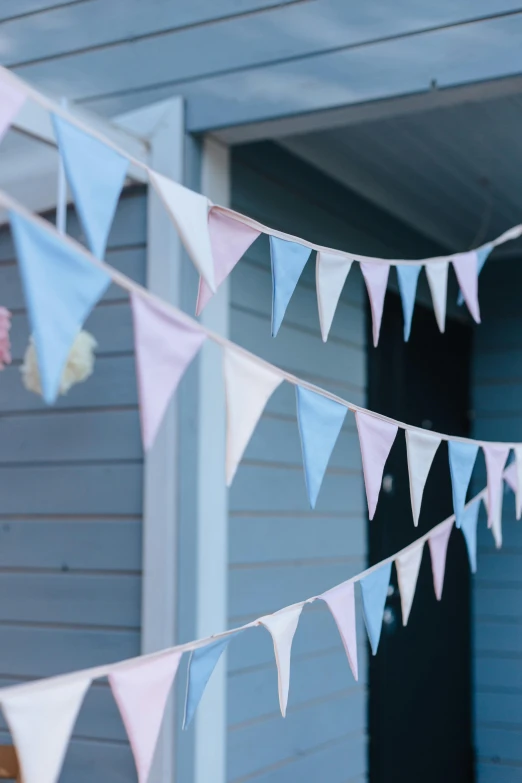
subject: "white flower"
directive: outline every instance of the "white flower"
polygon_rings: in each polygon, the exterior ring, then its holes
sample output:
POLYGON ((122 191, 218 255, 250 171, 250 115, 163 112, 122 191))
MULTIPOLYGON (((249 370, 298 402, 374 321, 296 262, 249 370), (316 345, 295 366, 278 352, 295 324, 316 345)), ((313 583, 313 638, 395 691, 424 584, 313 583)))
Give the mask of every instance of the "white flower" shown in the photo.
MULTIPOLYGON (((82 330, 78 334, 71 348, 66 365, 62 374, 59 391, 60 395, 65 395, 73 385, 86 380, 93 373, 95 356, 94 351, 97 346, 97 342, 91 334, 86 331, 82 330)), ((36 350, 34 344, 33 338, 31 337, 24 356, 24 360, 20 369, 24 385, 28 390, 41 395, 41 389, 36 350)))

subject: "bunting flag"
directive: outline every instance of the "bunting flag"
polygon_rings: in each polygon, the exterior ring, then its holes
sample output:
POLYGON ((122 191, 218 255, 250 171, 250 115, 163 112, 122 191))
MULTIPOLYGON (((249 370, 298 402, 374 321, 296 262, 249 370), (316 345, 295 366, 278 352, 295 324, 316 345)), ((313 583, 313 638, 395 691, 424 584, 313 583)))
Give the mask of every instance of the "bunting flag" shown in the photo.
MULTIPOLYGON (((493 245, 487 245, 477 249, 475 252, 477 256, 477 274, 479 275, 488 257, 491 253, 493 249, 493 245)), ((459 292, 457 302, 460 307, 464 302, 464 297, 461 290, 459 292)))
POLYGON ((281 375, 265 364, 254 360, 239 350, 226 346, 224 350, 224 370, 227 416, 226 449, 226 476, 227 486, 231 485, 240 461, 266 404, 273 393, 283 380, 281 375))
POLYGON ((450 470, 452 482, 453 504, 456 520, 457 527, 460 527, 461 519, 466 500, 466 496, 474 467, 478 450, 478 445, 471 443, 465 443, 449 440, 448 445, 450 470))
POLYGON ((360 581, 363 610, 363 614, 373 656, 377 653, 382 627, 382 622, 391 573, 391 562, 388 562, 371 572, 360 581))
POLYGON ((91 251, 99 258, 104 257, 108 237, 128 168, 128 160, 95 137, 85 133, 55 114, 51 114, 59 150, 62 158, 66 175, 73 194, 76 208, 91 251))
POLYGON ((430 535, 428 542, 430 552, 435 593, 437 600, 441 601, 443 587, 446 563, 447 550, 450 536, 453 525, 453 520, 430 535))
POLYGON ((433 264, 426 264, 425 268, 434 307, 435 314, 438 326, 441 333, 445 332, 445 326, 447 299, 447 283, 449 262, 446 260, 439 263, 433 264))
POLYGON ((492 529, 493 535, 497 549, 502 545, 502 511, 503 479, 502 475, 510 450, 510 446, 499 444, 483 444, 482 448, 485 456, 487 475, 487 494, 488 502, 487 506, 488 514, 488 527, 492 529))
POLYGON ((353 261, 343 256, 333 253, 319 251, 317 255, 316 266, 316 283, 319 317, 322 339, 326 342, 346 279, 350 271, 353 261))
POLYGON ((404 318, 404 341, 408 341, 410 336, 412 319, 414 308, 419 275, 422 268, 420 265, 397 265, 397 271, 399 290, 401 298, 404 318))
POLYGON ((467 548, 471 572, 476 574, 477 568, 477 528, 478 516, 480 508, 480 498, 470 503, 464 510, 462 516, 461 529, 464 536, 467 548))
POLYGON ((370 520, 374 518, 382 481, 384 467, 397 434, 398 426, 389 422, 356 410, 355 418, 359 437, 368 507, 370 520))
POLYGON ((414 526, 418 524, 423 494, 425 485, 435 454, 441 442, 440 438, 429 433, 416 430, 406 430, 407 458, 410 483, 410 491, 414 526))
POLYGON ((522 513, 522 445, 518 445, 514 447, 515 463, 514 461, 516 480, 515 496, 516 510, 516 519, 520 520, 522 513))
POLYGON ((190 657, 183 727, 184 730, 190 725, 209 680, 223 653, 232 639, 242 633, 239 631, 205 646, 193 650, 190 657))
POLYGON ((60 236, 36 223, 11 212, 10 219, 38 360, 43 397, 48 404, 54 403, 58 393, 62 372, 66 364, 70 349, 87 316, 94 305, 104 293, 110 282, 110 278, 104 271, 93 264, 70 243, 62 240, 60 236))
POLYGON ((452 259, 453 266, 456 274, 460 289, 466 303, 467 307, 476 323, 480 323, 480 311, 478 297, 478 258, 475 250, 470 252, 459 254, 452 259))
POLYGON ((308 496, 311 508, 315 508, 318 495, 333 449, 341 430, 348 410, 345 406, 300 386, 296 386, 297 413, 308 496))
MULTIPOLYGON (((217 290, 232 271, 238 262, 257 238, 261 232, 212 208, 209 213, 208 220, 208 227, 213 257, 215 286, 217 290)), ((214 295, 202 276, 200 277, 196 311, 196 315, 199 315, 214 295)))
POLYGON ((266 616, 260 619, 260 623, 269 631, 272 637, 278 674, 278 690, 281 713, 285 718, 288 699, 290 675, 291 647, 303 607, 302 603, 284 609, 271 615, 266 616))
POLYGON ((272 337, 276 336, 280 327, 288 305, 311 252, 311 248, 298 243, 285 240, 270 235, 270 243, 273 293, 272 304, 272 337))
POLYGON ((397 571, 398 581, 401 599, 401 603, 403 626, 407 625, 413 601, 419 571, 423 553, 424 543, 422 542, 397 557, 395 561, 397 571))
MULTIPOLYGON (((503 477, 505 481, 516 496, 518 486, 518 472, 517 461, 515 457, 515 460, 509 464, 503 473, 503 477)), ((514 450, 516 453, 516 446, 514 450)))
POLYGON ((378 345, 385 296, 388 280, 390 268, 388 264, 378 263, 365 263, 361 262, 360 265, 362 273, 364 277, 371 307, 373 340, 374 347, 378 345))
POLYGON ((14 84, 9 81, 3 76, 0 80, 0 140, 1 142, 26 99, 26 95, 24 91, 14 84))
POLYGON ((171 652, 160 657, 146 658, 131 665, 127 664, 110 672, 108 677, 110 686, 122 718, 129 740, 135 761, 139 783, 146 783, 151 767, 167 701, 179 664, 182 654, 178 652, 171 652))
POLYGON ((26 783, 55 783, 59 776, 76 719, 91 681, 89 678, 73 680, 59 685, 46 685, 37 690, 15 692, 2 698, 2 709, 15 745, 21 771, 21 779, 26 783))
POLYGON ((325 592, 319 596, 327 605, 335 621, 346 653, 351 670, 356 681, 358 680, 358 670, 355 603, 354 582, 346 582, 325 592))
POLYGON ((211 204, 207 198, 179 184, 156 172, 149 170, 149 179, 172 219, 175 225, 187 252, 199 273, 205 280, 212 293, 215 293, 214 263, 208 224, 208 215, 211 204))
POLYGON ((187 368, 198 352, 206 338, 206 333, 183 321, 169 309, 153 299, 132 291, 131 300, 134 328, 137 378, 140 403, 140 414, 144 449, 150 449, 154 441, 170 400, 187 368))

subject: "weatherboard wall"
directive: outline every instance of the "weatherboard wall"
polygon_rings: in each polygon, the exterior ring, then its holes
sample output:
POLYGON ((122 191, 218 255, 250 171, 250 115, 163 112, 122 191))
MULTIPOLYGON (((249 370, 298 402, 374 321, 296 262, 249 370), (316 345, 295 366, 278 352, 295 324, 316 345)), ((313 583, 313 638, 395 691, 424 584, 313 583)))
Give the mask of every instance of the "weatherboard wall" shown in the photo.
MULTIPOLYGON (((98 343, 94 374, 50 407, 23 387, 19 371, 30 331, 10 234, 4 229, 0 235, 0 303, 12 311, 13 364, 0 374, 0 684, 4 685, 119 660, 140 653, 142 466, 131 316, 127 293, 112 284, 85 324, 98 343)), ((99 681, 92 686, 82 707, 65 763, 63 782, 85 783, 96 778, 112 783, 134 780, 135 773, 125 731, 107 684, 99 681)), ((143 189, 126 190, 117 211, 108 244, 107 261, 138 282, 144 283, 146 266, 146 198, 143 189)), ((69 212, 68 229, 74 236, 79 234, 73 211, 69 212)), ((0 741, 9 741, 2 723, 0 741)))

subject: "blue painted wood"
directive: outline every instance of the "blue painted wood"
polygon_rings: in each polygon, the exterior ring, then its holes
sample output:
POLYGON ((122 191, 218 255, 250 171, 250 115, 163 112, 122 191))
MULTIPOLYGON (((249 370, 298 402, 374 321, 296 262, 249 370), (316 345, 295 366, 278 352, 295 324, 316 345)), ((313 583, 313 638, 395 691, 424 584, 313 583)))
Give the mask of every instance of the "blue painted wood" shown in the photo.
POLYGON ((139 571, 141 567, 141 519, 137 518, 57 518, 12 519, 4 518, 0 524, 0 568, 99 571, 139 571))
MULTIPOLYGON (((93 376, 60 399, 55 407, 46 407, 38 396, 23 389, 19 370, 30 332, 9 233, 0 233, 0 286, 3 304, 15 309, 12 326, 13 364, 0 376, 0 491, 2 498, 0 533, 0 676, 5 682, 40 677, 132 657, 140 652, 141 586, 142 451, 136 389, 131 314, 126 293, 113 285, 85 324, 99 342, 93 376)), ((84 781, 95 773, 115 782, 134 774, 123 725, 107 685, 93 686, 81 711, 73 740, 62 780, 84 781)), ((110 236, 107 260, 139 282, 146 280, 146 202, 143 190, 133 189, 123 194, 110 236)), ((73 236, 81 236, 73 210, 69 210, 68 226, 73 236)))

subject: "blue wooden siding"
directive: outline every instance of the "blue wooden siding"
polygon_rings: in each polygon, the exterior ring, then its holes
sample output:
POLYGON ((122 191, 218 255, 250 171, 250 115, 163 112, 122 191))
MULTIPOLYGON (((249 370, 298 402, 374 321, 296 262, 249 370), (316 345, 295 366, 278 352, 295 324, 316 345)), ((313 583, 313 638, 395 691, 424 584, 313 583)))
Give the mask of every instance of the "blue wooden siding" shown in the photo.
MULTIPOLYGON (((4 685, 133 656, 140 651, 142 464, 134 366, 132 321, 127 297, 122 290, 112 285, 85 325, 99 343, 94 375, 50 408, 23 387, 19 370, 29 332, 24 302, 10 236, 6 230, 0 236, 0 303, 13 311, 12 339, 13 364, 0 374, 0 652, 0 685, 4 685)), ((88 691, 67 757, 63 780, 80 783, 100 777, 112 783, 133 779, 135 774, 125 732, 107 684, 98 682, 88 691)), ((146 251, 146 198, 143 190, 126 191, 117 212, 109 241, 107 261, 142 283, 145 277, 146 251)), ((69 212, 69 231, 78 237, 77 219, 69 212)), ((0 739, 7 740, 4 723, 0 724, 0 739)))
MULTIPOLYGON (((295 389, 285 384, 274 393, 249 445, 230 492, 229 573, 229 621, 232 626, 317 593, 360 571, 366 564, 366 512, 358 442, 353 415, 349 413, 334 452, 315 511, 308 508, 295 410, 295 389)), ((276 673, 271 638, 262 628, 244 635, 231 645, 228 662, 228 782, 251 780, 274 783, 327 781, 337 783, 367 779, 367 643, 362 621, 358 627, 360 682, 354 682, 334 622, 320 601, 305 609, 294 641, 288 717, 282 721, 278 710, 276 673)), ((314 275, 315 257, 311 258, 289 306, 278 338, 270 338, 271 284, 268 239, 260 237, 231 276, 231 338, 282 367, 364 405, 366 397, 366 295, 358 267, 351 271, 327 344, 322 343, 319 332, 314 275)), ((420 237, 272 144, 237 149, 232 156, 232 191, 234 207, 276 227, 319 242, 375 254, 416 253, 420 237)))
MULTIPOLYGON (((500 551, 496 551, 483 514, 479 529, 478 571, 474 584, 474 624, 475 736, 478 783, 516 783, 522 779, 522 526, 515 521, 514 500, 511 491, 506 491, 504 499, 503 530, 504 544, 500 551)), ((522 271, 518 259, 505 260, 493 257, 481 276, 480 293, 483 324, 475 330, 474 385, 475 436, 495 440, 522 440, 522 321, 519 290, 522 283, 522 271)), ((475 485, 485 486, 484 468, 482 464, 475 485)))
POLYGON ((110 115, 180 94, 188 97, 188 122, 193 131, 311 112, 411 93, 430 93, 433 79, 442 87, 517 74, 520 70, 518 47, 522 18, 517 0, 448 0, 420 4, 415 0, 402 0, 398 9, 386 0, 358 4, 339 0, 203 0, 176 3, 163 0, 87 0, 72 2, 51 0, 3 0, 0 10, 0 60, 27 79, 56 94, 63 94, 110 115), (444 51, 451 51, 452 57, 440 57, 444 51))

